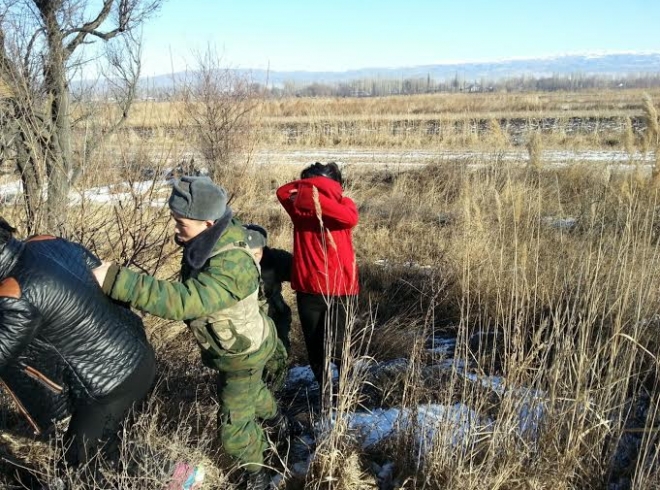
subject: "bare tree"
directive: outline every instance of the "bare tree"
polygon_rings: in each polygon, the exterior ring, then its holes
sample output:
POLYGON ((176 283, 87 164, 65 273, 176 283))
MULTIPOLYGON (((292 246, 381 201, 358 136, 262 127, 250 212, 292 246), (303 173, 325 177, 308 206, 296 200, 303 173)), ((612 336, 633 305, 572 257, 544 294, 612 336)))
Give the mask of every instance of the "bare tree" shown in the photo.
POLYGON ((199 150, 207 166, 209 176, 214 180, 220 179, 224 170, 236 163, 238 155, 243 155, 246 163, 250 160, 254 144, 253 131, 255 110, 260 100, 261 94, 259 87, 253 83, 248 75, 243 75, 223 64, 222 58, 214 49, 209 47, 206 52, 196 56, 196 65, 185 81, 183 109, 186 117, 191 123, 199 150))
POLYGON ((73 136, 78 120, 74 117, 70 81, 73 74, 104 54, 95 45, 95 41, 122 43, 124 56, 108 56, 109 65, 121 76, 126 87, 126 104, 117 123, 121 123, 126 117, 133 98, 139 72, 139 40, 135 34, 144 21, 158 9, 163 0, 103 0, 99 2, 90 0, 0 0, 0 79, 13 89, 12 103, 4 105, 8 118, 14 121, 12 129, 17 135, 17 165, 23 181, 29 229, 34 232, 43 226, 53 232, 65 233, 69 189, 86 156, 74 153, 73 136), (41 206, 44 184, 48 189, 45 206, 41 206))

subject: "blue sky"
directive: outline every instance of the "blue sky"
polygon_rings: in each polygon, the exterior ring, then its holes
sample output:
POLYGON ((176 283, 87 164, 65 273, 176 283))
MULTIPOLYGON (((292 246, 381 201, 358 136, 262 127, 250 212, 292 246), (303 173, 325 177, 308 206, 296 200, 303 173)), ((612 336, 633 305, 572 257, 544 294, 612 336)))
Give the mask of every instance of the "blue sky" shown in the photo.
POLYGON ((553 0, 549 1, 493 0, 280 0, 166 0, 159 14, 144 27, 144 58, 143 75, 149 76, 183 70, 187 64, 194 65, 194 53, 211 45, 222 54, 227 65, 243 68, 268 68, 275 70, 339 71, 369 67, 391 67, 546 56, 573 53, 648 51, 660 52, 660 0, 553 0))

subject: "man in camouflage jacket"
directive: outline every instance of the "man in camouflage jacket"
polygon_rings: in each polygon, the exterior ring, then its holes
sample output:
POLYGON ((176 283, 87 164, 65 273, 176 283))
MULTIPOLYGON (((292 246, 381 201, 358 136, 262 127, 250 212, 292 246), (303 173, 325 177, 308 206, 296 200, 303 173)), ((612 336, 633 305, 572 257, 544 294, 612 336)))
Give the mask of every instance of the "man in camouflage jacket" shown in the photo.
POLYGON ((263 470, 264 452, 268 444, 257 419, 267 420, 280 416, 275 399, 262 381, 263 367, 274 352, 277 339, 273 323, 259 305, 260 270, 246 243, 246 233, 241 223, 232 217, 224 190, 205 177, 184 177, 174 185, 169 204, 175 223, 175 239, 183 248, 180 282, 168 282, 106 262, 94 272, 104 291, 114 299, 125 302, 138 309, 163 318, 185 321, 194 334, 200 346, 205 363, 219 372, 218 388, 220 437, 225 451, 244 465, 252 488, 266 488, 267 479, 263 470))

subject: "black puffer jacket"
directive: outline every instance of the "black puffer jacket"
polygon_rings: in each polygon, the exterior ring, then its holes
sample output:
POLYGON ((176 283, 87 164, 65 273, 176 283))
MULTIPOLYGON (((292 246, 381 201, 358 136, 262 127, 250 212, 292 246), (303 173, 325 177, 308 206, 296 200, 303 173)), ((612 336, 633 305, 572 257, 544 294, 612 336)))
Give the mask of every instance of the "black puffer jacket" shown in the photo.
POLYGON ((59 238, 40 236, 22 242, 11 238, 0 251, 0 377, 37 433, 50 429, 53 419, 57 420, 81 402, 98 399, 109 394, 136 369, 145 358, 153 356, 153 351, 146 338, 141 320, 128 309, 115 304, 102 291, 90 270, 101 262, 82 246, 59 238))

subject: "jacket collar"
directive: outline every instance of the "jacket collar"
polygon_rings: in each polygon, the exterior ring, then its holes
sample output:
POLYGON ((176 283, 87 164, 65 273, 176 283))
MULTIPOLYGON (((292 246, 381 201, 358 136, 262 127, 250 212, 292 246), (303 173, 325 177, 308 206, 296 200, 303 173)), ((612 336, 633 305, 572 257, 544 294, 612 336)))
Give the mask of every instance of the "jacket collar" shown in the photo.
POLYGON ((192 269, 197 270, 201 268, 211 255, 216 244, 229 225, 233 215, 231 210, 228 206, 225 214, 220 218, 209 228, 188 242, 184 244, 183 259, 192 269))
POLYGON ((0 279, 3 279, 7 277, 16 263, 25 245, 24 243, 12 237, 0 250, 0 279))

